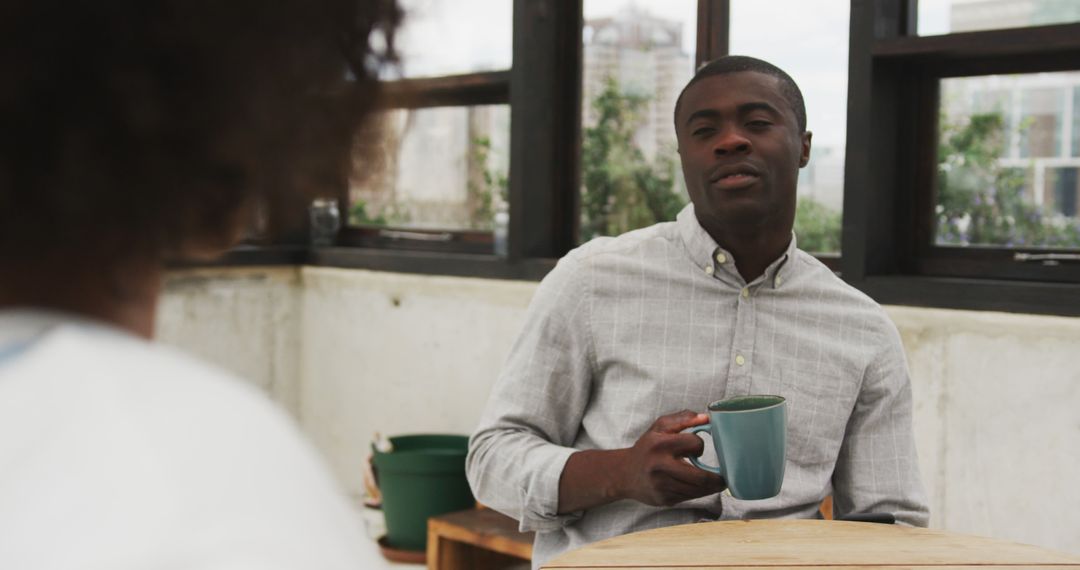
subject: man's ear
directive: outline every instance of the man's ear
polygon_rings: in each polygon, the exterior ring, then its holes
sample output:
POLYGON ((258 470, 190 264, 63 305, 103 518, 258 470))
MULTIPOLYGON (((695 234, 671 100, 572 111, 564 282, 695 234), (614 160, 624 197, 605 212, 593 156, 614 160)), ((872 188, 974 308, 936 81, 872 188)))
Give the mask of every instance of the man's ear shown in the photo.
POLYGON ((812 133, 811 131, 805 131, 801 136, 801 155, 799 164, 800 168, 805 167, 808 163, 810 158, 812 133))

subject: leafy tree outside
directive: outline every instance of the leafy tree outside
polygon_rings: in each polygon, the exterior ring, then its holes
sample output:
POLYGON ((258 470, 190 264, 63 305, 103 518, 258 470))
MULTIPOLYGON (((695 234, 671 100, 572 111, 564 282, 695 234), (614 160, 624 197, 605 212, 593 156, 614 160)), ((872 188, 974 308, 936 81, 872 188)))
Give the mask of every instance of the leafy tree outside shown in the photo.
POLYGON ((496 209, 504 207, 508 200, 509 179, 506 173, 491 169, 488 165, 492 144, 489 137, 478 137, 472 141, 468 159, 470 176, 467 188, 467 203, 471 205, 469 224, 472 229, 489 230, 493 228, 496 209))
POLYGON ((676 191, 676 162, 670 157, 659 157, 654 164, 649 163, 633 140, 635 132, 643 119, 641 115, 648 98, 640 95, 622 92, 616 80, 610 77, 605 80, 604 87, 591 103, 598 117, 595 125, 584 130, 582 148, 583 180, 581 234, 585 241, 598 236, 615 235, 663 221, 673 220, 687 200, 676 191))
POLYGON ((840 251, 841 245, 841 238, 842 218, 841 213, 828 207, 809 196, 800 196, 797 201, 794 231, 799 249, 813 253, 836 253, 840 251))
MULTIPOLYGON (((1007 141, 1004 115, 999 112, 973 114, 965 119, 951 120, 943 114, 940 120, 941 128, 938 152, 938 191, 936 244, 941 245, 1080 247, 1080 220, 1063 216, 1034 203, 1026 196, 1028 175, 1025 169, 1001 166, 999 158, 1005 155, 1007 141)), ((1029 126, 1020 125, 1021 132, 1029 126)))
POLYGON ((387 221, 382 214, 371 216, 367 211, 368 204, 360 197, 355 198, 349 211, 348 223, 353 226, 364 225, 370 225, 383 226, 387 225, 387 221))

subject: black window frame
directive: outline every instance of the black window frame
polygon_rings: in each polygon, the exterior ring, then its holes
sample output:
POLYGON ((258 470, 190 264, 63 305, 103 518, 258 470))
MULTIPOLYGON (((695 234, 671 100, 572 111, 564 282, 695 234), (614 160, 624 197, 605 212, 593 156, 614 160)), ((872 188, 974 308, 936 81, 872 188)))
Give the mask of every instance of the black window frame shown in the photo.
MULTIPOLYGON (((851 0, 848 107, 842 246, 838 267, 842 278, 883 304, 1080 316, 1080 264, 1049 266, 1005 261, 1001 252, 975 248, 934 248, 929 245, 934 197, 939 80, 944 77, 998 73, 1079 69, 1080 45, 1080 23, 930 36, 916 35, 917 0, 851 0)), ((279 262, 443 275, 538 280, 577 242, 580 191, 582 0, 514 0, 513 66, 509 71, 470 75, 472 86, 451 85, 445 77, 398 82, 400 100, 418 106, 508 99, 512 108, 509 251, 506 257, 460 251, 410 250, 370 247, 283 248, 279 262)), ((698 0, 697 64, 728 52, 730 0, 698 0)), ((261 248, 239 248, 219 264, 264 264, 276 258, 261 248)))
POLYGON ((578 179, 579 120, 581 0, 513 0, 513 62, 510 70, 436 78, 402 80, 385 84, 390 108, 411 108, 487 104, 509 104, 511 112, 508 250, 505 257, 495 256, 490 232, 433 232, 408 228, 344 229, 338 247, 313 248, 308 254, 310 264, 416 273, 535 280, 541 279, 576 242, 577 196, 559 189, 576 188, 578 179), (425 233, 453 237, 442 242, 423 239, 425 233), (422 239, 398 238, 406 232, 422 239))
POLYGON ((1080 264, 1048 266, 1010 260, 1014 253, 1032 250, 1001 251, 988 248, 946 248, 931 246, 935 191, 939 83, 945 77, 1080 69, 1080 23, 926 36, 916 36, 917 4, 914 0, 852 0, 850 29, 848 123, 841 272, 844 279, 884 304, 1080 316, 1080 264))
MULTIPOLYGON (((508 249, 506 257, 494 256, 487 244, 466 243, 462 239, 439 242, 379 237, 387 231, 344 229, 336 247, 311 248, 306 255, 307 264, 416 273, 495 278, 539 280, 579 241, 583 0, 513 0, 513 65, 508 71, 398 81, 387 84, 392 108, 417 108, 454 105, 509 103, 511 115, 508 249)), ((697 64, 727 53, 729 0, 697 0, 697 64)), ((390 232, 436 233, 403 228, 388 228, 390 232)), ((347 203, 346 189, 342 191, 341 207, 347 203)), ((440 232, 460 236, 469 232, 440 232)))

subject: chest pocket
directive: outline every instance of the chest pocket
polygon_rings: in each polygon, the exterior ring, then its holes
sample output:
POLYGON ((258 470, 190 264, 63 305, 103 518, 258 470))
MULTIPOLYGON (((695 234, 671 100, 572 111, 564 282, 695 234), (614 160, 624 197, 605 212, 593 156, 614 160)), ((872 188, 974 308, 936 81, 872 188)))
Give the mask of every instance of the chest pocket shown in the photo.
POLYGON ((785 369, 780 395, 786 397, 788 406, 787 453, 789 459, 807 467, 835 462, 842 443, 846 427, 857 392, 857 384, 834 375, 820 374, 792 369, 785 369))

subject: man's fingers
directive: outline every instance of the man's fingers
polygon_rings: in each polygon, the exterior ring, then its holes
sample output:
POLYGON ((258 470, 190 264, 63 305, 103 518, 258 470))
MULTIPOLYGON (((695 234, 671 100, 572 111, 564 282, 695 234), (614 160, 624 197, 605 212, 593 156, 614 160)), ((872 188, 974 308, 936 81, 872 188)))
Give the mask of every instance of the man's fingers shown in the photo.
POLYGON ((664 443, 664 448, 676 456, 682 457, 689 456, 699 457, 704 451, 704 440, 694 434, 680 433, 671 435, 665 438, 664 443))
POLYGON ((665 503, 670 505, 712 494, 712 492, 684 482, 675 480, 670 480, 664 494, 665 503))
POLYGON ((720 476, 714 473, 700 469, 684 461, 680 460, 668 467, 665 474, 672 479, 705 491, 697 496, 722 491, 726 486, 724 479, 720 476))
POLYGON ((655 485, 659 487, 675 482, 700 490, 696 496, 722 491, 725 486, 723 478, 716 474, 696 467, 681 459, 672 458, 654 466, 651 474, 655 485))
POLYGON ((672 504, 721 492, 725 487, 723 479, 717 475, 686 465, 682 465, 662 474, 658 474, 655 483, 655 488, 666 504, 672 504))
POLYGON ((677 433, 687 428, 705 424, 709 421, 708 415, 703 413, 698 413, 691 410, 685 410, 675 413, 662 416, 656 420, 650 430, 665 433, 677 433))

